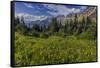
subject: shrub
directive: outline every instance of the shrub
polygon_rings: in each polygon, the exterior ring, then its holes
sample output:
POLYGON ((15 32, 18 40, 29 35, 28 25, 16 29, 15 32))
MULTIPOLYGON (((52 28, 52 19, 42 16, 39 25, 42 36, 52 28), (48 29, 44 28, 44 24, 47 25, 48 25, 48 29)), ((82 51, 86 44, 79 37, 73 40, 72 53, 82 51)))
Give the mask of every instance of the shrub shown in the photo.
POLYGON ((41 33, 40 36, 40 38, 48 38, 49 37, 49 33, 41 33))
POLYGON ((39 32, 33 31, 32 34, 32 36, 37 37, 39 37, 39 32))

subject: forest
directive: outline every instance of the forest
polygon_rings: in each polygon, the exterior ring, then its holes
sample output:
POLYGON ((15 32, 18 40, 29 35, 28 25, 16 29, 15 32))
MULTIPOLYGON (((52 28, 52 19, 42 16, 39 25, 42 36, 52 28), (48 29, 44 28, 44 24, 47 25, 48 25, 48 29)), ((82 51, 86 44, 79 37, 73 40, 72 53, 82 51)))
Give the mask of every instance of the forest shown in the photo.
POLYGON ((24 17, 18 18, 20 17, 15 17, 14 22, 15 40, 14 51, 15 59, 14 57, 15 63, 13 63, 17 66, 35 65, 53 64, 71 63, 82 62, 91 62, 96 61, 96 52, 97 34, 97 23, 94 21, 93 21, 91 17, 87 16, 83 16, 81 20, 79 21, 78 19, 79 17, 76 13, 73 18, 74 19, 66 20, 62 25, 62 21, 58 21, 56 17, 53 17, 49 23, 48 21, 48 25, 44 25, 40 26, 41 25, 35 24, 33 23, 32 27, 27 26, 24 20, 24 17))

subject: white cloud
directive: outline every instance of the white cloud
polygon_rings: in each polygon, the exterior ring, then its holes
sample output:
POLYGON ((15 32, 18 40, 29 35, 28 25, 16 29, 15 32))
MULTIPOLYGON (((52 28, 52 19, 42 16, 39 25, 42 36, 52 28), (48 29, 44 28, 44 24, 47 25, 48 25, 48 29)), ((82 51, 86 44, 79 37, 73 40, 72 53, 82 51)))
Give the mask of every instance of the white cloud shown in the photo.
POLYGON ((29 8, 34 8, 31 4, 25 3, 24 4, 25 6, 29 8))
POLYGON ((85 6, 81 6, 81 8, 82 10, 88 8, 85 6))
MULTIPOLYGON (((70 13, 77 13, 81 11, 81 9, 77 8, 69 8, 63 5, 59 5, 49 4, 44 4, 44 7, 48 8, 48 9, 53 11, 48 11, 49 14, 50 12, 50 14, 55 16, 60 15, 65 15, 65 16, 69 14, 70 13)), ((82 7, 83 10, 85 7, 82 7)))
POLYGON ((39 16, 32 15, 27 13, 19 13, 14 15, 16 16, 14 17, 20 17, 18 18, 23 17, 24 17, 24 20, 27 21, 34 21, 41 20, 39 21, 47 19, 47 16, 43 15, 39 16))
POLYGON ((82 10, 80 9, 76 8, 78 9, 72 8, 72 12, 74 13, 78 13, 82 10))

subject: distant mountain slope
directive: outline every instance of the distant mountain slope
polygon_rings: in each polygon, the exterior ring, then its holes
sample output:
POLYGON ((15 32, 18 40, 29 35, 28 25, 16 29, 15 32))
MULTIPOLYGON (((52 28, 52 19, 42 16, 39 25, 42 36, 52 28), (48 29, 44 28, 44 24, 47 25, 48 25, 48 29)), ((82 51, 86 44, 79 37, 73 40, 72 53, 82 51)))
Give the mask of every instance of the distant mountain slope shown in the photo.
POLYGON ((82 13, 85 15, 89 16, 93 15, 96 11, 96 7, 88 7, 86 11, 82 13))
MULTIPOLYGON (((68 22, 72 20, 72 22, 75 18, 75 15, 77 15, 78 21, 82 21, 83 17, 86 18, 87 16, 91 18, 92 20, 92 21, 96 22, 96 7, 89 7, 91 6, 87 7, 84 11, 77 13, 71 13, 66 16, 64 15, 60 15, 56 16, 58 23, 61 22, 62 24, 66 24, 64 23, 68 22)), ((34 23, 35 24, 38 24, 40 26, 46 26, 47 27, 49 22, 51 21, 53 17, 43 16, 34 16, 27 14, 19 14, 15 17, 20 17, 18 18, 24 17, 24 20, 26 24, 28 27, 32 27, 34 23)))
POLYGON ((76 14, 78 18, 78 21, 82 21, 83 17, 85 18, 88 17, 92 19, 92 21, 96 22, 96 7, 87 7, 87 9, 82 12, 78 13, 74 14, 76 13, 72 13, 66 16, 66 17, 62 15, 63 16, 58 16, 57 18, 60 23, 61 20, 63 24, 64 23, 67 21, 74 20, 76 14))

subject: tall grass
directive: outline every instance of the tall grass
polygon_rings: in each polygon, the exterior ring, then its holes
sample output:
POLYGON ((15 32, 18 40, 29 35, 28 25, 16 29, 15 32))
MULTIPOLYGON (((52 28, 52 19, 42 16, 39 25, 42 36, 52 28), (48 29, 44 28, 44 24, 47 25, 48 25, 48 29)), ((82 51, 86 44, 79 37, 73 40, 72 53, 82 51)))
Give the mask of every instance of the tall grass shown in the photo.
POLYGON ((50 64, 66 63, 81 62, 97 61, 96 60, 96 42, 94 40, 82 39, 78 38, 75 36, 67 36, 63 38, 64 37, 56 36, 51 36, 47 38, 34 37, 30 36, 24 36, 16 32, 15 35, 15 43, 14 50, 15 56, 14 61, 15 59, 15 64, 16 66, 29 65, 35 65, 50 64))

